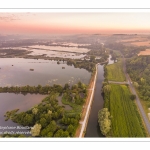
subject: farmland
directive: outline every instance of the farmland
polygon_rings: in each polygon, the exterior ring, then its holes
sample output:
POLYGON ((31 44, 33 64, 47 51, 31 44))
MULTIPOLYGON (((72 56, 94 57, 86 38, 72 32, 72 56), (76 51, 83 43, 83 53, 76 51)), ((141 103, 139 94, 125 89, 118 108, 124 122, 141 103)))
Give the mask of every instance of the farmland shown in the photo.
POLYGON ((150 41, 141 41, 137 42, 133 42, 130 44, 137 46, 150 46, 150 41))
POLYGON ((139 113, 133 100, 129 99, 131 94, 127 86, 125 85, 119 85, 111 84, 111 90, 110 94, 109 105, 110 113, 112 117, 111 122, 112 120, 112 123, 110 135, 112 137, 144 137, 146 136, 145 132, 139 113))
POLYGON ((111 81, 119 81, 117 82, 121 81, 119 82, 125 81, 125 76, 123 72, 123 68, 122 70, 123 66, 122 60, 119 59, 117 63, 111 64, 106 66, 106 78, 111 81))
POLYGON ((140 54, 139 52, 138 56, 143 55, 150 55, 150 49, 146 49, 145 51, 140 51, 140 54))

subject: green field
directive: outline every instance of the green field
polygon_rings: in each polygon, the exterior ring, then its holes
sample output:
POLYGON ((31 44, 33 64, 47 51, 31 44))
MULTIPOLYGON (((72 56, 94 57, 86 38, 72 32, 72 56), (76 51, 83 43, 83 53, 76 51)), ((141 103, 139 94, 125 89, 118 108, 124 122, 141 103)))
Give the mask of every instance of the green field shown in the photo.
POLYGON ((133 100, 130 99, 130 94, 131 94, 128 87, 125 85, 121 85, 109 84, 111 85, 111 89, 110 96, 109 105, 110 113, 112 117, 112 123, 110 135, 112 137, 146 137, 145 130, 143 127, 143 126, 139 113, 133 100))
POLYGON ((107 65, 106 68, 106 72, 107 72, 106 76, 108 80, 113 81, 119 81, 117 82, 121 81, 119 82, 125 81, 125 76, 123 71, 123 67, 122 60, 118 60, 118 62, 113 64, 107 65))

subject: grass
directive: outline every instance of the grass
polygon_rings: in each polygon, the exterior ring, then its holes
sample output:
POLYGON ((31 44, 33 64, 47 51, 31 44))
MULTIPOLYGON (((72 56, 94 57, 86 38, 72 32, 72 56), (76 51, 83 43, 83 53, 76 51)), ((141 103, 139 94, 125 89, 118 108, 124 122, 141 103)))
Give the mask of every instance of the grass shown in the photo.
POLYGON ((113 64, 107 65, 106 68, 107 76, 106 74, 107 79, 111 81, 115 81, 122 82, 126 80, 125 77, 123 70, 123 63, 121 59, 118 59, 118 62, 113 64))
POLYGON ((72 110, 68 110, 65 112, 70 113, 79 113, 80 114, 82 110, 82 106, 84 105, 78 105, 74 103, 67 101, 66 100, 63 96, 62 99, 62 103, 66 105, 68 105, 72 107, 72 110))
POLYGON ((112 117, 111 122, 112 120, 112 123, 110 135, 112 137, 146 137, 146 133, 144 128, 142 122, 140 115, 135 104, 133 100, 130 99, 130 93, 131 95, 129 88, 125 85, 121 85, 109 84, 111 85, 111 89, 110 96, 109 105, 110 113, 112 117))

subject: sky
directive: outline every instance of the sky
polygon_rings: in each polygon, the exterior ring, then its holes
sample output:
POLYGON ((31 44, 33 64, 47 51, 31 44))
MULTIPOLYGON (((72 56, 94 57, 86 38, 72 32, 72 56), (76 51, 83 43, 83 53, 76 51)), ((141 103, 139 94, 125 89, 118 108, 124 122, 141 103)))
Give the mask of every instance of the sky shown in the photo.
POLYGON ((18 13, 19 12, 8 13, 0 12, 0 34, 111 34, 130 33, 150 33, 150 12, 140 12, 142 13, 134 12, 131 13, 127 12, 90 12, 92 13, 88 12, 83 13, 77 12, 73 13, 65 12, 60 13, 52 12, 47 13, 43 12, 38 13, 34 12, 30 12, 18 13))

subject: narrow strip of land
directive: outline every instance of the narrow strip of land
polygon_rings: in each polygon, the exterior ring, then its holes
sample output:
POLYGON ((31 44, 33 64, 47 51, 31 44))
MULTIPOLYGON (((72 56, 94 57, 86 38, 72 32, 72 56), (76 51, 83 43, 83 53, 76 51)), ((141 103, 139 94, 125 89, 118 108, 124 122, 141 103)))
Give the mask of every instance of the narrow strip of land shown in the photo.
POLYGON ((122 82, 112 81, 108 81, 109 83, 118 84, 129 84, 129 82, 122 82))
POLYGON ((90 84, 90 85, 87 98, 86 102, 84 106, 83 113, 82 111, 82 116, 80 121, 80 125, 76 132, 76 135, 74 136, 79 137, 84 137, 84 132, 86 128, 90 112, 90 110, 93 98, 95 86, 97 74, 97 64, 96 66, 96 70, 95 74, 94 79, 90 84))

